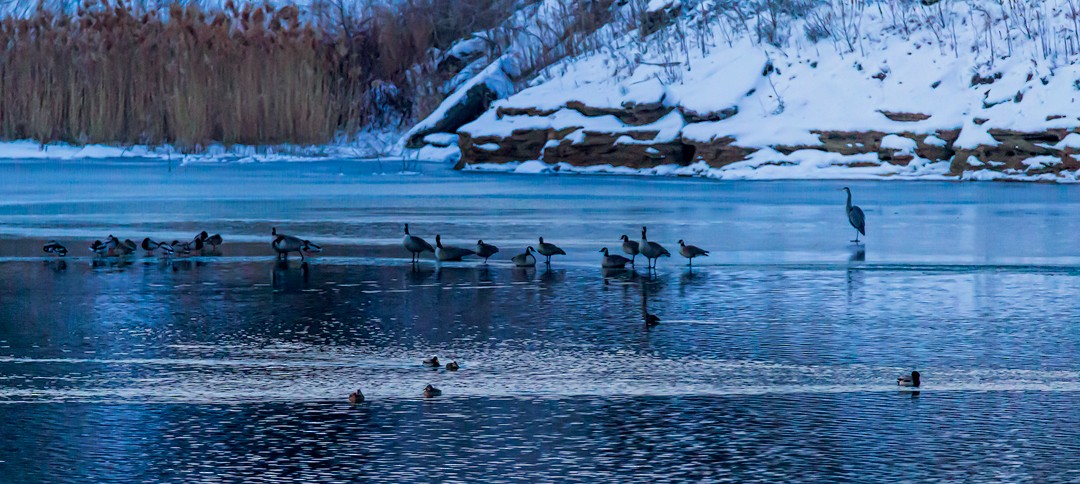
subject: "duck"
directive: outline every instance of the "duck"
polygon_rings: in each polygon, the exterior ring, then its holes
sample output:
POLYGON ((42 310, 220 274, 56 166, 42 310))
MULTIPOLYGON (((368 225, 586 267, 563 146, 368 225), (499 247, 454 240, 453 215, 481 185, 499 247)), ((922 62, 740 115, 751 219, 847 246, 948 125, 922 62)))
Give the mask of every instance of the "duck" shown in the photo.
POLYGON ((897 385, 903 387, 919 387, 921 383, 920 374, 918 371, 912 371, 910 375, 900 375, 897 379, 897 385))
POLYGON ((604 254, 602 261, 602 268, 625 268, 625 265, 632 262, 632 260, 620 255, 610 255, 607 247, 605 247, 598 251, 604 254))
POLYGON ((546 263, 550 264, 551 257, 555 255, 566 255, 565 251, 554 244, 544 242, 543 237, 539 237, 539 243, 537 247, 537 252, 546 257, 546 263))
POLYGON ((89 247, 90 251, 94 253, 98 256, 105 256, 108 252, 108 248, 106 244, 100 240, 95 240, 89 247))
POLYGON ((437 357, 433 355, 432 357, 424 360, 423 363, 426 366, 439 367, 440 363, 437 357))
POLYGON ((429 383, 424 389, 423 395, 428 398, 439 396, 443 393, 441 390, 434 387, 429 383))
POLYGON ((121 255, 126 256, 134 254, 137 250, 138 247, 136 243, 130 239, 126 239, 120 244, 119 248, 121 255))
POLYGON ((459 365, 456 361, 452 361, 446 364, 446 369, 449 371, 456 371, 459 369, 459 365))
POLYGON ((287 260, 289 252, 296 252, 301 255, 301 260, 304 260, 304 255, 302 251, 305 241, 297 237, 276 233, 276 227, 272 227, 272 236, 275 237, 271 244, 273 249, 277 252, 278 259, 283 260, 287 260))
POLYGON ((309 254, 321 253, 323 250, 321 246, 308 240, 302 240, 301 251, 303 253, 309 254))
POLYGON ((409 229, 409 224, 404 224, 404 236, 401 244, 412 254, 412 262, 417 263, 421 254, 424 252, 435 252, 434 247, 422 238, 410 234, 409 229))
POLYGON ((104 243, 106 250, 106 256, 115 256, 117 250, 121 243, 118 238, 110 234, 106 239, 104 243))
POLYGON ((645 324, 647 328, 655 327, 660 323, 660 319, 657 315, 650 313, 646 312, 645 319, 645 324))
POLYGON ((657 243, 648 241, 647 238, 647 227, 643 226, 642 229, 642 237, 639 243, 639 250, 641 254, 646 257, 650 269, 655 268, 655 264, 659 257, 665 256, 670 257, 670 254, 664 247, 657 243))
POLYGON ((177 252, 181 255, 185 256, 189 255, 193 252, 197 252, 202 250, 204 246, 202 240, 198 238, 196 238, 189 242, 180 242, 174 239, 170 245, 173 252, 177 252))
POLYGON ((637 241, 633 241, 629 239, 628 235, 624 234, 619 238, 622 240, 622 249, 626 254, 631 255, 631 265, 635 265, 636 255, 640 254, 639 253, 639 244, 637 241))
POLYGON ((692 259, 699 256, 708 256, 709 252, 693 245, 689 245, 685 244, 684 240, 680 239, 678 242, 680 246, 680 254, 689 260, 689 264, 692 268, 692 259))
POLYGON ((511 259, 515 266, 520 267, 535 267, 536 263, 536 258, 531 254, 535 250, 532 246, 528 246, 525 252, 521 254, 516 255, 511 259))
POLYGON ((437 260, 444 262, 462 261, 463 257, 476 254, 476 252, 472 250, 463 248, 442 245, 441 240, 441 236, 437 234, 436 237, 436 247, 435 252, 437 260))
POLYGON ((51 240, 43 246, 43 252, 48 253, 54 254, 60 257, 64 257, 67 253, 67 249, 62 245, 55 240, 51 240))
POLYGON ((145 237, 139 246, 145 251, 147 256, 151 256, 155 250, 161 247, 162 244, 154 241, 151 238, 145 237))
POLYGON ((495 254, 499 252, 499 248, 491 244, 487 244, 482 240, 478 240, 475 253, 479 257, 484 257, 484 263, 486 264, 489 258, 495 254))
POLYGON ((209 235, 207 231, 203 230, 197 237, 203 241, 204 245, 208 245, 215 251, 217 250, 219 245, 223 244, 223 239, 221 235, 217 234, 209 235))
POLYGON ((362 393, 360 389, 358 389, 349 395, 348 399, 351 404, 354 404, 362 402, 365 400, 365 396, 362 393))

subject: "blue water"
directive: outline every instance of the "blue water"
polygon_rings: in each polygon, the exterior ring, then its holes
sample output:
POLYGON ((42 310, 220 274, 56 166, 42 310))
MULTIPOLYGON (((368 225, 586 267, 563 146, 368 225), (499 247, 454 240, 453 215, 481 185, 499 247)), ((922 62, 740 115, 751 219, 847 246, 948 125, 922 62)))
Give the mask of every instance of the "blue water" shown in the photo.
POLYGON ((1070 241, 1079 228, 1077 189, 1050 185, 878 182, 735 182, 607 177, 459 174, 436 165, 419 165, 418 174, 381 173, 396 167, 367 162, 184 166, 120 161, 112 163, 0 163, 0 346, 0 481, 327 481, 634 480, 677 479, 744 482, 930 480, 1047 482, 1080 480, 1077 397, 1080 393, 1080 248, 1070 241), (170 260, 140 257, 126 262, 93 260, 85 247, 95 238, 188 238, 203 227, 226 237, 221 255, 170 260), (674 253, 680 238, 713 251, 690 270, 679 256, 660 261, 658 270, 601 271, 598 247, 617 249, 622 232, 635 238, 641 225, 674 253), (403 221, 421 235, 464 246, 480 237, 503 248, 487 266, 474 262, 411 266, 399 243, 403 221), (267 245, 271 226, 321 243, 326 250, 305 264, 276 265, 267 245), (549 267, 514 269, 507 260, 541 235, 568 250, 549 267), (839 187, 848 185, 868 216, 866 248, 852 247, 839 187), (72 251, 64 262, 42 256, 39 244, 55 237, 72 251), (894 377, 914 369, 923 374, 919 393, 899 392, 894 377), (458 372, 425 368, 420 361, 433 354, 462 364, 458 372), (641 321, 645 309, 662 317, 660 326, 647 331, 641 321), (352 407, 344 397, 359 386, 369 401, 352 407), (421 389, 431 382, 445 393, 425 400, 421 389))

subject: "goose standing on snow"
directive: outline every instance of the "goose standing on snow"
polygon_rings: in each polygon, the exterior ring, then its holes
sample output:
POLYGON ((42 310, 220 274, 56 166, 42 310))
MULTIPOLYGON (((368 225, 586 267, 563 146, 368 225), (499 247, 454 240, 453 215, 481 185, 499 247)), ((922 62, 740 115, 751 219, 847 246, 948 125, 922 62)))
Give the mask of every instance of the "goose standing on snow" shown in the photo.
POLYGON ((489 258, 500 251, 496 246, 490 244, 486 244, 483 240, 478 240, 475 253, 479 257, 484 257, 484 263, 486 264, 489 258))
POLYGON ((449 262, 462 261, 463 257, 476 254, 476 252, 470 249, 451 246, 443 246, 441 242, 441 236, 437 234, 436 237, 436 244, 435 253, 438 261, 449 262))
POLYGON ((905 387, 919 387, 921 383, 920 377, 920 373, 917 371, 912 371, 910 375, 902 375, 897 378, 897 382, 898 386, 905 387))
POLYGON ((847 195, 846 204, 846 212, 850 223, 857 231, 856 239, 850 241, 859 244, 859 234, 865 235, 865 215, 861 208, 852 204, 852 195, 849 187, 843 187, 842 190, 846 191, 847 195))
POLYGON ((631 255, 631 265, 635 265, 636 255, 640 254, 639 253, 639 244, 637 241, 633 241, 629 239, 628 235, 624 234, 621 236, 622 244, 622 249, 626 254, 631 255))
POLYGON ((418 263, 420 255, 421 254, 426 251, 435 253, 434 247, 422 238, 410 234, 409 229, 407 222, 404 226, 404 236, 401 244, 412 254, 412 263, 418 263))
POLYGON ((544 242, 544 238, 540 236, 538 245, 536 251, 546 257, 546 263, 550 264, 551 257, 555 255, 566 255, 565 251, 554 244, 544 242))
POLYGON ((647 227, 643 226, 642 229, 642 237, 639 243, 639 250, 641 254, 646 257, 650 269, 655 268, 655 264, 659 257, 665 256, 670 257, 670 254, 664 247, 657 243, 648 241, 647 238, 647 227))
POLYGON ((598 251, 604 254, 602 261, 602 268, 616 268, 623 269, 627 263, 632 263, 632 260, 620 255, 610 255, 608 249, 605 247, 598 251))
POLYGON ((699 256, 708 256, 709 252, 693 245, 686 245, 683 239, 678 241, 680 248, 680 254, 689 260, 689 264, 692 268, 692 259, 699 256))
POLYGON ((535 267, 536 263, 536 258, 531 254, 535 250, 532 246, 528 246, 525 252, 521 254, 516 255, 511 259, 515 266, 520 267, 535 267))
POLYGON ((43 252, 48 253, 54 254, 60 257, 64 257, 67 253, 67 249, 62 245, 55 240, 51 240, 43 246, 43 252))
POLYGON ((302 251, 305 241, 297 237, 277 233, 275 226, 272 230, 272 235, 274 239, 271 244, 273 249, 277 252, 278 259, 283 260, 287 260, 289 252, 296 252, 301 255, 301 260, 304 260, 304 255, 302 251))

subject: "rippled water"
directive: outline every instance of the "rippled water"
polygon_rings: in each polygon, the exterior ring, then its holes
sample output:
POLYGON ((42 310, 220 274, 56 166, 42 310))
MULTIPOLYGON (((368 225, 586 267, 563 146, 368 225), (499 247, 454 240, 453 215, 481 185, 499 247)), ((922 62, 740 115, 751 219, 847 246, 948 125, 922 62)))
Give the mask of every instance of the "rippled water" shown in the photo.
POLYGON ((100 165, 1 164, 0 243, 0 481, 346 481, 692 479, 772 482, 857 480, 1080 481, 1077 398, 1080 394, 1080 252, 1067 236, 1077 232, 1075 189, 1041 185, 869 183, 851 184, 869 219, 870 237, 864 253, 851 248, 838 182, 713 183, 692 180, 464 175, 425 165, 419 175, 381 175, 389 166, 340 163, 168 167, 126 162, 100 165), (227 238, 221 256, 169 261, 141 258, 126 264, 94 263, 83 246, 90 237, 188 237, 203 226, 227 238), (690 272, 681 259, 662 260, 658 271, 601 272, 596 251, 644 223, 670 248, 679 237, 715 251, 690 272), (460 245, 481 237, 504 248, 491 265, 423 263, 413 271, 398 244, 404 220, 424 236, 438 232, 460 245), (323 243, 328 251, 302 268, 297 260, 282 268, 268 254, 266 233, 274 225, 323 243), (566 247, 570 255, 532 270, 513 269, 505 260, 539 234, 566 247), (40 241, 56 237, 73 250, 65 262, 40 257, 40 241), (897 391, 895 375, 919 369, 926 383, 918 394, 897 391), (425 368, 420 360, 433 354, 462 364, 458 372, 425 368), (651 331, 642 326, 643 307, 664 321, 651 331), (352 407, 344 397, 359 386, 369 401, 352 407), (428 382, 444 390, 443 396, 425 400, 420 393, 428 382))

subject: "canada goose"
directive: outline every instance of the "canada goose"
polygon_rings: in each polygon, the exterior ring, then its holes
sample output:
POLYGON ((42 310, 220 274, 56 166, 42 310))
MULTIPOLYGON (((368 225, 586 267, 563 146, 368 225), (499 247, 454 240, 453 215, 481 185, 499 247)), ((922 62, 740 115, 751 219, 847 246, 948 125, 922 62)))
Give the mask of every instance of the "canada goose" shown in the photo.
POLYGON ((516 255, 511 259, 515 266, 520 267, 535 267, 536 263, 536 258, 531 254, 535 250, 532 246, 528 246, 525 252, 521 254, 516 255))
POLYGON ((441 390, 436 388, 429 384, 424 388, 424 396, 428 398, 439 396, 443 393, 441 390))
POLYGON ((852 240, 853 243, 859 244, 859 234, 865 235, 865 217, 864 213, 860 207, 852 205, 852 195, 849 187, 843 187, 841 190, 847 191, 846 208, 846 212, 848 216, 849 222, 857 231, 856 239, 852 240))
POLYGON ((565 251, 564 251, 556 245, 544 242, 543 237, 540 237, 538 246, 537 247, 537 252, 546 257, 546 263, 550 264, 551 257, 554 255, 566 255, 565 251))
POLYGON ((693 245, 686 245, 684 241, 680 239, 679 241, 680 249, 680 254, 689 260, 690 267, 692 263, 693 258, 700 256, 708 256, 709 252, 693 245))
POLYGON ((499 252, 499 250, 496 246, 489 244, 484 243, 483 240, 478 240, 476 250, 476 256, 484 258, 484 263, 486 264, 489 258, 495 254, 499 252))
POLYGON ((432 357, 424 360, 423 363, 426 366, 439 367, 440 363, 437 357, 438 356, 432 356, 432 357))
POLYGON ((462 261, 463 257, 476 254, 473 250, 450 246, 443 246, 441 242, 441 236, 436 234, 436 247, 435 252, 437 260, 446 262, 453 261, 462 261))
POLYGON ((350 403, 354 404, 362 402, 365 400, 365 396, 364 396, 359 388, 356 391, 350 394, 348 398, 350 403))
POLYGON ((898 386, 907 387, 919 387, 921 383, 920 377, 920 373, 917 371, 912 371, 910 375, 902 375, 897 378, 897 382, 898 386))
POLYGON ((642 226, 642 237, 639 246, 640 253, 647 258, 647 261, 650 269, 655 267, 655 261, 657 261, 659 257, 665 256, 670 257, 670 254, 664 247, 657 243, 648 241, 647 238, 647 227, 642 226))
POLYGON ((626 234, 621 235, 622 245, 622 250, 626 253, 632 256, 631 259, 631 265, 635 265, 636 255, 640 254, 639 253, 639 242, 630 240, 626 234))
POLYGON ((646 313, 645 318, 645 325, 650 328, 656 326, 660 323, 660 319, 657 315, 650 313, 646 313))
POLYGON ((426 251, 435 253, 435 250, 428 242, 421 238, 416 236, 410 235, 409 230, 409 225, 406 223, 404 227, 404 236, 402 242, 403 246, 412 253, 412 262, 417 263, 421 254, 426 251))
POLYGON ((629 259, 620 255, 610 255, 608 249, 605 247, 598 251, 604 254, 602 261, 602 268, 625 268, 626 263, 632 263, 631 259, 629 259))
POLYGON ((449 371, 456 371, 459 369, 459 365, 458 365, 455 360, 450 362, 446 364, 446 369, 449 371))
POLYGON ((64 257, 67 253, 67 249, 62 245, 55 240, 51 240, 43 246, 43 252, 48 253, 54 254, 60 257, 64 257))
POLYGON ((301 260, 304 261, 304 255, 302 251, 305 241, 293 236, 276 233, 276 227, 272 227, 272 236, 275 237, 271 244, 273 249, 277 252, 278 259, 287 260, 289 252, 296 252, 301 256, 301 260))
POLYGON ((93 252, 98 256, 105 256, 108 251, 108 247, 105 243, 100 240, 95 240, 89 248, 91 252, 93 252))

